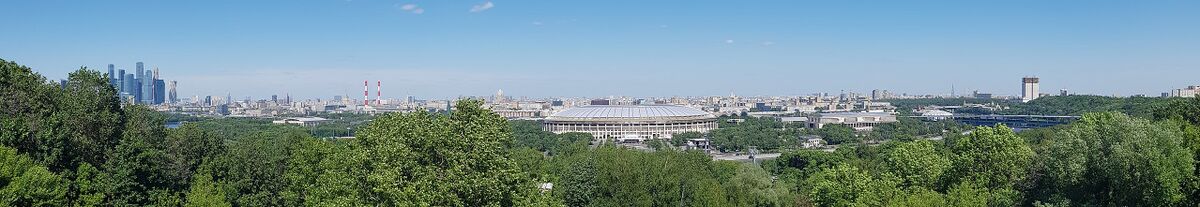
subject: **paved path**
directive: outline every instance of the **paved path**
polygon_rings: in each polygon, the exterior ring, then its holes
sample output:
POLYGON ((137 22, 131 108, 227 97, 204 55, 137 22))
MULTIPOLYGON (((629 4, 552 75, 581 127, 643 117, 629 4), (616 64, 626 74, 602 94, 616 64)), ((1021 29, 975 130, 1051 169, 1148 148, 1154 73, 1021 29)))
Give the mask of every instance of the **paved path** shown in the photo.
MULTIPOLYGON (((743 155, 723 154, 721 155, 714 155, 712 156, 714 160, 725 160, 745 162, 749 162, 750 160, 749 155, 741 154, 743 155)), ((778 158, 781 154, 779 153, 766 153, 762 154, 758 154, 754 157, 758 160, 764 160, 778 158)))

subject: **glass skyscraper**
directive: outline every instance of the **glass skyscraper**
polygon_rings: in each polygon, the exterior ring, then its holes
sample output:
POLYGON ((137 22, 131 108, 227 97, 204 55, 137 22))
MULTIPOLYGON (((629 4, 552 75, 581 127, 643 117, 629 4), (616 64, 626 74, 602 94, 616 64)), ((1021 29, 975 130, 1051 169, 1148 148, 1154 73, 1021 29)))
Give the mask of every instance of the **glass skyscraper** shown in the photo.
POLYGON ((160 104, 164 103, 165 99, 165 81, 159 79, 155 79, 157 80, 154 80, 154 96, 153 103, 156 104, 160 104))
POLYGON ((176 90, 177 82, 172 80, 168 86, 168 97, 167 102, 173 104, 177 102, 178 101, 177 96, 176 90))
POLYGON ((118 92, 121 93, 128 93, 128 88, 127 88, 125 83, 127 79, 126 78, 125 70, 120 68, 118 74, 117 78, 118 78, 117 84, 118 92))
POLYGON ((139 79, 142 85, 141 102, 147 104, 153 104, 154 97, 153 94, 153 86, 154 82, 152 77, 152 71, 144 71, 145 73, 142 79, 139 79))
POLYGON ((109 81, 111 86, 119 88, 118 84, 116 80, 118 79, 116 76, 115 72, 114 68, 115 69, 113 64, 109 64, 107 65, 108 73, 107 72, 108 79, 109 81))
POLYGON ((135 87, 129 93, 134 94, 136 103, 143 103, 146 98, 147 90, 143 88, 149 88, 145 85, 146 75, 146 71, 144 70, 144 66, 143 62, 136 62, 135 65, 135 74, 136 78, 135 83, 135 87))
POLYGON ((125 74, 125 76, 123 84, 123 93, 134 97, 135 101, 138 97, 138 95, 136 95, 137 82, 135 78, 134 74, 125 74))

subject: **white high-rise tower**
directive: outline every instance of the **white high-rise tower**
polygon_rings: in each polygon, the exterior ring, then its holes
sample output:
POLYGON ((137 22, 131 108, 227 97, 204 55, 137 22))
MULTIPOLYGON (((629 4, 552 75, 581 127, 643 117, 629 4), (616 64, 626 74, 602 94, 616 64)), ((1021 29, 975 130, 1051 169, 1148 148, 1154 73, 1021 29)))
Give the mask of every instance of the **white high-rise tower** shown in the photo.
POLYGON ((1034 100, 1038 98, 1040 94, 1039 89, 1039 78, 1035 77, 1024 77, 1022 80, 1022 102, 1028 102, 1034 100))

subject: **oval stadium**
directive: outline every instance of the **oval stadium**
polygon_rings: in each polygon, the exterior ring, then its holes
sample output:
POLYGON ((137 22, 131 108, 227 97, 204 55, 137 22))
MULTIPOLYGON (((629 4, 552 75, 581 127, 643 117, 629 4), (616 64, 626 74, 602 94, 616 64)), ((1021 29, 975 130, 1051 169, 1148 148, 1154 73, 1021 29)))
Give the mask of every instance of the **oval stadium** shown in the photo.
POLYGON ((706 132, 717 128, 716 117, 706 112, 693 108, 669 105, 592 105, 572 108, 553 114, 545 118, 543 124, 543 129, 557 134, 572 132, 580 132, 592 134, 595 138, 605 140, 619 140, 623 141, 670 138, 674 134, 685 132, 706 132))

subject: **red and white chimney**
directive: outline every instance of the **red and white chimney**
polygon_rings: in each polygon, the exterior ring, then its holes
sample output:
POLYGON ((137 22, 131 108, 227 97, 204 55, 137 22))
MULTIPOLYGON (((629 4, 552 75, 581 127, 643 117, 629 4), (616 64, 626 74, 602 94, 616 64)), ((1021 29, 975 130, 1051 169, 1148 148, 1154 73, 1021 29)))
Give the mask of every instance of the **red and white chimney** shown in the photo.
POLYGON ((364 80, 364 100, 363 98, 364 103, 364 107, 369 105, 369 90, 368 86, 369 82, 368 80, 364 80))

